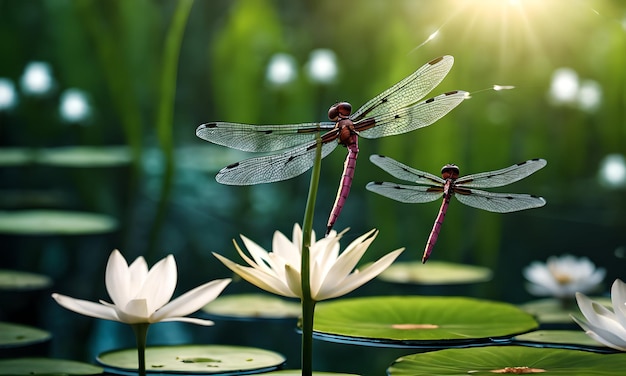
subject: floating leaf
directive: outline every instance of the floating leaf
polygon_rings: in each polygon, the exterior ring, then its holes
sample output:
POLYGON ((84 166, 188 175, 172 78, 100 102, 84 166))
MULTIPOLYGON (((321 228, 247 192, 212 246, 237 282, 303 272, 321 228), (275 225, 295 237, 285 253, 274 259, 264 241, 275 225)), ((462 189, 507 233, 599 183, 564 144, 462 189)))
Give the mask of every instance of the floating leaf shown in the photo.
POLYGON ((221 296, 205 306, 203 310, 206 314, 235 318, 265 318, 269 319, 288 318, 295 318, 299 316, 301 312, 301 308, 299 303, 290 301, 266 294, 238 294, 221 296))
POLYGON ((47 210, 26 210, 22 211, 0 211, 0 233, 19 235, 66 235, 95 234, 109 232, 113 230, 117 227, 117 221, 112 217, 100 214, 82 212, 47 210))
POLYGON ((389 297, 371 297, 347 299, 317 304, 314 332, 317 338, 331 341, 346 342, 377 346, 410 347, 438 347, 480 342, 491 342, 494 338, 511 336, 537 328, 537 322, 527 313, 509 304, 468 298, 453 297, 391 296, 389 297))
POLYGON ((40 343, 48 340, 52 337, 49 332, 33 327, 23 325, 4 322, 0 322, 0 348, 22 346, 40 343))
MULTIPOLYGON (((182 345, 180 346, 163 346, 147 347, 146 352, 146 370, 149 375, 151 370, 159 374, 174 374, 182 372, 189 374, 217 374, 231 372, 272 371, 276 369, 285 362, 285 358, 278 353, 258 348, 233 346, 203 345, 182 345)), ((116 374, 124 374, 137 369, 137 350, 133 348, 106 352, 97 356, 97 362, 104 367, 107 373, 116 374)))
POLYGON ((454 376, 512 374, 527 374, 581 376, 612 376, 623 375, 626 362, 626 354, 600 354, 574 350, 537 348, 514 346, 491 346, 486 347, 455 349, 450 349, 404 356, 396 360, 388 370, 388 375, 395 376, 409 375, 414 376, 454 376))
POLYGON ((20 358, 18 359, 4 359, 0 360, 0 375, 22 376, 23 375, 53 375, 57 376, 70 375, 100 375, 104 370, 100 367, 75 361, 57 359, 41 358, 20 358))
MULTIPOLYGON (((579 318, 583 318, 573 297, 571 303, 567 308, 563 306, 562 301, 552 298, 532 301, 519 306, 523 310, 535 316, 538 321, 542 324, 566 324, 576 326, 570 315, 573 315, 579 318)), ((612 307, 610 298, 602 297, 593 297, 592 299, 608 307, 612 307)))
POLYGON ((39 150, 35 161, 41 164, 62 167, 107 167, 127 164, 131 162, 132 158, 129 147, 124 146, 88 147, 86 146, 74 146, 70 147, 59 147, 39 150))
POLYGON ((573 348, 592 350, 605 350, 608 352, 615 352, 615 351, 594 340, 590 337, 582 330, 539 330, 519 335, 513 338, 514 343, 520 344, 540 346, 551 346, 573 348))
POLYGON ((454 284, 462 284, 482 282, 490 280, 492 275, 491 271, 487 268, 483 267, 438 261, 434 260, 424 264, 420 262, 397 262, 393 264, 377 277, 388 282, 411 284, 437 285, 454 284))
POLYGON ((0 290, 37 290, 47 288, 52 284, 52 280, 47 276, 38 274, 20 271, 0 269, 0 290))
POLYGON ((21 166, 30 163, 34 160, 35 153, 34 150, 25 148, 8 148, 4 147, 0 149, 0 166, 5 167, 17 166, 21 166))
MULTIPOLYGON (((265 373, 263 373, 263 376, 272 376, 276 375, 285 376, 301 376, 303 371, 299 370, 279 370, 281 371, 276 371, 265 373)), ((314 376, 318 375, 319 376, 355 376, 357 375, 351 374, 342 373, 322 372, 314 372, 312 373, 314 376)))

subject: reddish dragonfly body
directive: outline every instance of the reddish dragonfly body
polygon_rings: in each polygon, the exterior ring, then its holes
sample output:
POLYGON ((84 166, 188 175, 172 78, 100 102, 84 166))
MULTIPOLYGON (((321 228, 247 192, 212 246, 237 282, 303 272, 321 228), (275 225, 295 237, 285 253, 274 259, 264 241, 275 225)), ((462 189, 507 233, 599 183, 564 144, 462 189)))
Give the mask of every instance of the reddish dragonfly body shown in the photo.
POLYGON ((326 156, 340 144, 345 146, 348 152, 337 196, 327 224, 327 233, 331 230, 344 205, 351 186, 358 153, 358 137, 375 138, 406 133, 431 124, 442 117, 467 98, 468 93, 463 91, 452 91, 420 102, 423 97, 442 81, 453 65, 453 56, 443 56, 429 62, 407 77, 369 101, 355 112, 351 114, 351 105, 346 102, 337 103, 329 109, 329 122, 277 125, 256 125, 222 122, 213 122, 200 125, 195 132, 197 136, 213 143, 249 152, 267 152, 280 151, 279 153, 256 157, 232 164, 220 170, 215 178, 218 182, 231 185, 249 185, 282 181, 302 174, 313 166, 317 143, 315 134, 326 131, 321 136, 322 157, 326 156))
POLYGON ((466 205, 492 212, 505 213, 544 206, 546 202, 542 197, 526 194, 497 193, 478 190, 472 188, 487 188, 503 186, 525 178, 545 166, 547 162, 542 159, 534 159, 519 163, 504 169, 459 177, 459 168, 453 164, 447 164, 442 169, 442 178, 429 173, 414 169, 388 157, 373 154, 369 159, 375 164, 398 179, 422 184, 422 186, 403 185, 385 182, 371 182, 367 184, 366 189, 401 202, 410 203, 421 203, 430 202, 443 197, 443 201, 428 239, 421 262, 426 262, 430 256, 436 242, 452 196, 455 196, 458 200, 466 205))

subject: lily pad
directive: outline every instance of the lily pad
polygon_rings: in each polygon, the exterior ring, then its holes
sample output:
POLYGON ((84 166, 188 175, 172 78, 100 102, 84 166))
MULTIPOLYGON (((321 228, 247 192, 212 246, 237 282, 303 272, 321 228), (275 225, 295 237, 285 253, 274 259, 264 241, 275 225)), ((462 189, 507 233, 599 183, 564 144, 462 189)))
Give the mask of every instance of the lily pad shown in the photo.
POLYGON ((404 375, 419 376, 455 376, 509 374, 536 374, 578 376, 614 376, 623 375, 626 362, 626 354, 601 354, 575 350, 538 348, 515 346, 491 346, 487 347, 456 349, 450 349, 404 356, 396 360, 387 371, 389 376, 400 376, 404 375))
POLYGON ((49 210, 25 210, 23 211, 0 211, 0 233, 18 235, 69 235, 92 234, 104 233, 112 231, 117 227, 117 221, 113 218, 109 216, 100 214, 81 212, 49 210))
POLYGON ((472 343, 490 343, 499 338, 503 338, 530 331, 537 327, 537 323, 531 315, 509 304, 469 298, 459 297, 388 296, 390 297, 371 297, 347 299, 318 304, 314 324, 314 334, 317 338, 329 341, 355 343, 372 346, 437 348, 472 343))
POLYGON ((380 279, 388 282, 410 284, 437 285, 474 283, 487 281, 491 279, 492 273, 488 268, 476 266, 445 262, 435 260, 424 264, 420 262, 398 262, 393 264, 378 276, 380 279))
POLYGON ((36 162, 46 165, 62 167, 105 167, 123 165, 130 163, 133 159, 128 146, 111 146, 97 147, 75 146, 69 147, 58 147, 39 150, 36 157, 36 162))
POLYGON ((238 294, 221 296, 201 309, 206 313, 210 315, 232 318, 239 318, 243 319, 252 318, 277 319, 290 318, 297 318, 301 313, 301 308, 300 303, 290 301, 266 294, 238 294))
POLYGON ((533 346, 540 346, 544 347, 549 346, 555 346, 561 348, 568 348, 592 350, 600 349, 605 350, 608 352, 615 352, 615 351, 594 340, 590 337, 582 330, 540 330, 519 335, 513 338, 513 342, 517 344, 521 344, 533 346))
POLYGON ((0 322, 0 349, 14 347, 32 345, 47 341, 51 338, 51 334, 49 332, 33 327, 23 325, 4 322, 0 322))
MULTIPOLYGON (((541 299, 522 304, 519 307, 525 311, 535 316, 538 321, 542 324, 564 324, 576 326, 570 315, 574 315, 578 318, 584 318, 575 302, 573 298, 571 304, 566 307, 563 306, 561 300, 550 298, 548 299, 541 299)), ((592 300, 596 301, 610 308, 612 307, 610 298, 604 297, 593 297, 592 300)))
MULTIPOLYGON (((147 347, 146 352, 146 370, 148 374, 174 374, 183 372, 187 374, 229 374, 233 372, 270 371, 275 370, 285 362, 285 358, 280 354, 267 350, 249 347, 209 345, 182 345, 180 346, 163 346, 147 347)), ((112 374, 126 374, 130 371, 137 371, 137 349, 130 349, 110 351, 99 355, 96 360, 101 365, 105 367, 105 371, 112 374)))
POLYGON ((40 358, 20 358, 18 359, 6 359, 0 360, 0 375, 22 376, 23 375, 53 375, 57 376, 70 375, 101 375, 104 370, 100 367, 75 361, 58 359, 40 358))
POLYGON ((0 290, 9 290, 13 291, 17 290, 21 291, 28 290, 40 290, 49 287, 52 283, 52 279, 44 275, 20 271, 0 269, 0 290))
POLYGON ((8 148, 4 147, 0 149, 0 166, 5 167, 17 166, 21 166, 27 164, 32 163, 34 159, 35 153, 33 149, 23 148, 8 148))

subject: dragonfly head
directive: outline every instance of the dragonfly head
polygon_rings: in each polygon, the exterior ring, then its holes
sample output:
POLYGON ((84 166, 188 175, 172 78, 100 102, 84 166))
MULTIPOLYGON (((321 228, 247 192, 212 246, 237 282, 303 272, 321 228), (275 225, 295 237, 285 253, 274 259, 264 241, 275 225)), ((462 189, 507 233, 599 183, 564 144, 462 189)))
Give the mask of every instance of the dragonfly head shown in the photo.
POLYGON ((328 112, 328 116, 331 121, 337 121, 348 118, 351 113, 352 107, 350 103, 346 102, 339 102, 331 106, 328 112))
POLYGON ((446 164, 446 165, 442 167, 441 172, 442 178, 445 179, 457 179, 459 176, 459 169, 457 165, 453 164, 446 164))

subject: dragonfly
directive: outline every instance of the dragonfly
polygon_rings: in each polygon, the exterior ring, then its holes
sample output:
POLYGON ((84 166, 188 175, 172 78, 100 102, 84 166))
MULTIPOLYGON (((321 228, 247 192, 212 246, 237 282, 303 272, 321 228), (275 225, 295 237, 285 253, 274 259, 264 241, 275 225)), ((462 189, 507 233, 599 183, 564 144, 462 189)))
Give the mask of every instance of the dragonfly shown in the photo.
POLYGON ((199 138, 220 145, 248 152, 275 152, 234 163, 223 168, 215 176, 219 183, 230 185, 250 185, 277 182, 295 177, 309 170, 313 165, 318 142, 317 138, 321 131, 321 152, 322 158, 328 155, 339 145, 343 145, 348 151, 335 201, 328 220, 326 235, 330 232, 346 201, 352 184, 358 152, 358 137, 370 139, 402 134, 430 125, 448 113, 468 97, 469 93, 460 90, 450 91, 428 99, 421 100, 444 79, 453 65, 454 57, 446 55, 432 60, 419 68, 415 72, 373 98, 353 113, 349 102, 339 102, 330 107, 328 115, 330 121, 298 124, 266 125, 257 125, 226 122, 209 122, 197 127, 196 134, 199 138))
POLYGON ((480 173, 459 177, 459 167, 454 164, 447 164, 442 167, 441 177, 409 167, 391 158, 380 155, 370 155, 370 161, 396 178, 422 185, 417 186, 391 183, 387 182, 371 182, 366 185, 366 189, 397 201, 405 203, 422 203, 431 202, 443 197, 443 201, 426 244, 422 259, 422 264, 426 262, 431 255, 439 234, 452 196, 456 197, 461 203, 476 208, 492 212, 503 213, 518 211, 545 206, 546 202, 544 198, 528 194, 497 193, 480 190, 473 188, 487 188, 500 187, 520 180, 543 168, 548 163, 543 159, 532 159, 498 170, 480 173))

